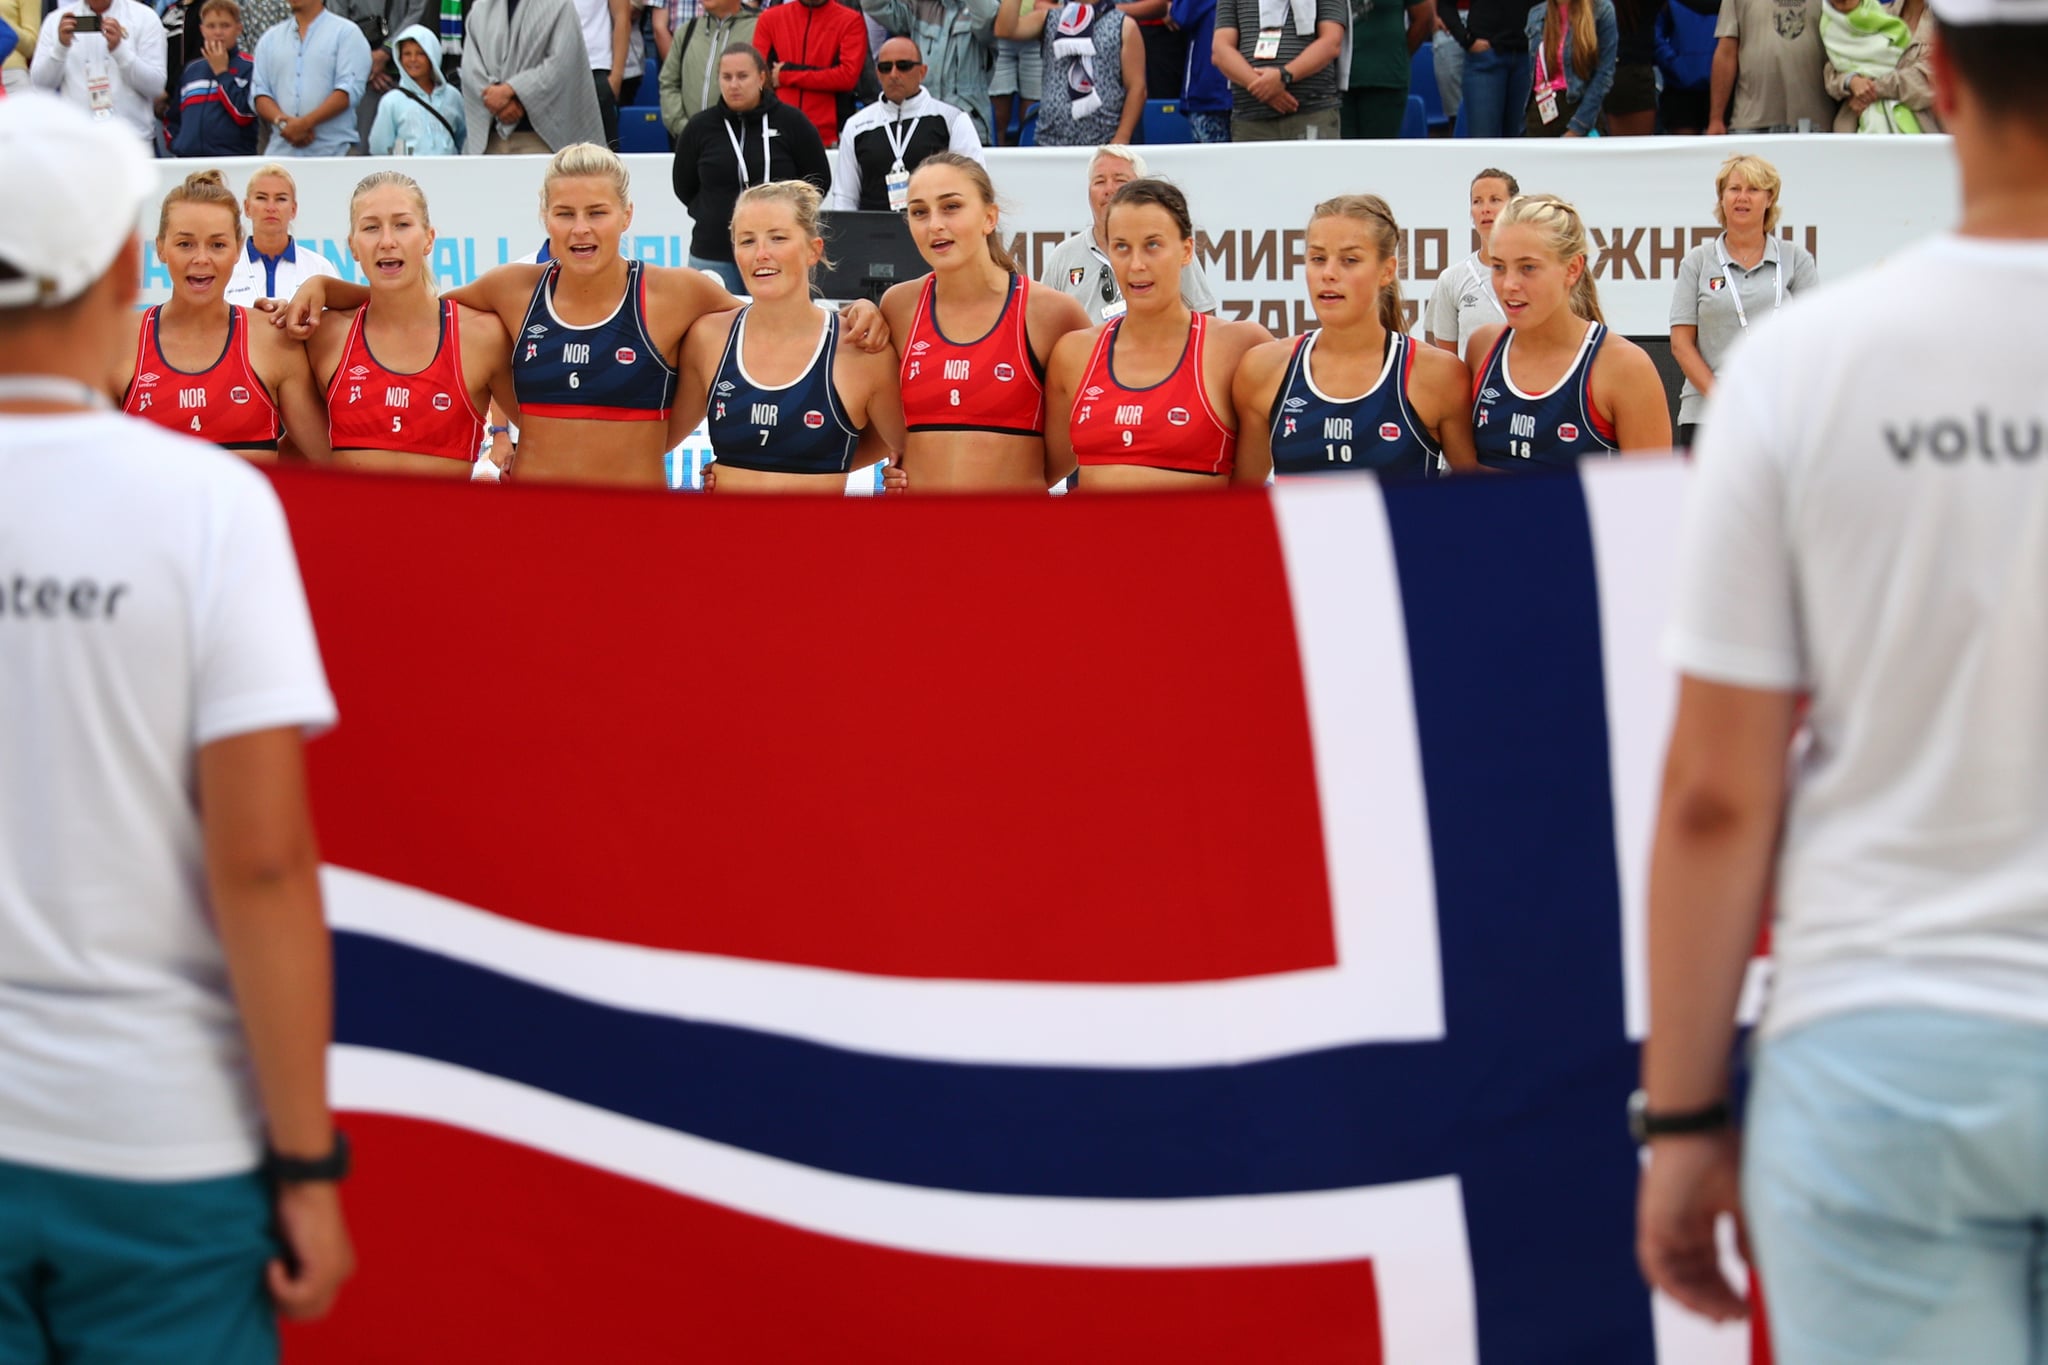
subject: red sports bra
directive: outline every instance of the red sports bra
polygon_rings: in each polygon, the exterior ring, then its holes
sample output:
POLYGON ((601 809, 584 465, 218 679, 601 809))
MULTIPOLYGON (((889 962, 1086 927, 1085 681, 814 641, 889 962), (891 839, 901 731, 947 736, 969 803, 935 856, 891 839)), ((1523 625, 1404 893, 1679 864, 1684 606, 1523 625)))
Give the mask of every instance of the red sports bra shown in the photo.
POLYGON ((900 369, 903 408, 909 432, 984 431, 1016 436, 1043 437, 1045 405, 1042 370, 1030 347, 1026 322, 1029 281, 1013 274, 1001 314, 986 335, 968 343, 955 343, 942 333, 933 312, 935 280, 927 276, 900 369))
POLYGON ((357 310, 340 361, 326 390, 331 446, 334 450, 368 449, 413 453, 476 462, 482 447, 484 417, 472 403, 464 376, 457 305, 446 299, 442 303, 440 342, 432 360, 420 371, 408 374, 392 372, 380 364, 371 352, 363 332, 370 304, 357 310))
POLYGON ((1207 317, 1195 312, 1181 358, 1169 375, 1152 386, 1136 389, 1121 384, 1114 375, 1114 348, 1122 317, 1104 325, 1077 392, 1070 424, 1070 443, 1080 465, 1133 465, 1211 475, 1228 475, 1233 471, 1237 435, 1223 425, 1209 402, 1203 377, 1203 357, 1207 317))
POLYGON ((163 356, 158 337, 160 305, 146 309, 139 330, 134 375, 123 403, 123 412, 233 450, 277 450, 282 432, 280 413, 249 360, 247 316, 243 307, 231 305, 228 338, 221 355, 206 370, 190 372, 177 369, 163 356))

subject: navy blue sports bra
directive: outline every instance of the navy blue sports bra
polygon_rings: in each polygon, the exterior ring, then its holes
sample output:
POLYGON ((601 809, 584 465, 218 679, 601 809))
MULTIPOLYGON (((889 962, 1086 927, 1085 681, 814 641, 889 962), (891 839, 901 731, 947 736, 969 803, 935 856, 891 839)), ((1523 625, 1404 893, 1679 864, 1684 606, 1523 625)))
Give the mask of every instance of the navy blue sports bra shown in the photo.
POLYGON ((1275 474, 1286 475, 1340 471, 1372 471, 1386 476, 1431 477, 1437 473, 1440 448, 1411 408, 1406 391, 1415 361, 1415 340, 1390 332, 1382 372, 1365 394, 1349 399, 1330 398, 1315 386, 1310 363, 1320 328, 1298 339, 1274 402, 1271 423, 1271 447, 1275 474))
POLYGON ((1611 456, 1620 450, 1611 427, 1595 412, 1589 396, 1590 372, 1607 333, 1603 324, 1591 323, 1572 366, 1554 387, 1544 394, 1527 394, 1513 386, 1508 366, 1514 332, 1505 329, 1475 380, 1473 417, 1475 442, 1480 463, 1496 470, 1525 471, 1537 466, 1569 467, 1585 456, 1611 456))
POLYGON ((778 388, 761 384, 746 373, 743 356, 744 333, 750 305, 735 318, 712 382, 708 431, 717 462, 737 468, 776 473, 843 474, 850 469, 860 435, 843 410, 832 379, 832 363, 839 336, 837 316, 827 312, 816 351, 801 375, 778 388))
POLYGON ((585 328, 566 324, 553 312, 552 299, 561 264, 551 262, 536 288, 519 333, 514 339, 513 381, 522 414, 556 418, 619 421, 667 421, 676 387, 676 372, 653 344, 645 327, 643 263, 628 262, 628 284, 618 307, 607 319, 585 328))

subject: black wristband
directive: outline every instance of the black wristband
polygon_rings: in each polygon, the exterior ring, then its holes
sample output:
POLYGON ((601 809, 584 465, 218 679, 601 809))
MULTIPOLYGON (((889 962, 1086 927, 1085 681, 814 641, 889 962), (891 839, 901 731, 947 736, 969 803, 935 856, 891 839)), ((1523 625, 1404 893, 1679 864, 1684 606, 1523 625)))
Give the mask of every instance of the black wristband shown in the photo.
POLYGON ((276 1184, 294 1184, 339 1181, 348 1176, 351 1166, 351 1150, 346 1134, 337 1129, 334 1135, 334 1146, 327 1155, 317 1158, 302 1158, 285 1156, 274 1151, 267 1151, 262 1168, 265 1175, 276 1184))
POLYGON ((1718 1131, 1730 1125, 1732 1116, 1729 1104, 1724 1100, 1699 1110, 1668 1113, 1652 1112, 1648 1107, 1646 1092, 1639 1090, 1631 1095, 1628 1107, 1630 1134, 1639 1146, 1659 1136, 1697 1135, 1718 1131))

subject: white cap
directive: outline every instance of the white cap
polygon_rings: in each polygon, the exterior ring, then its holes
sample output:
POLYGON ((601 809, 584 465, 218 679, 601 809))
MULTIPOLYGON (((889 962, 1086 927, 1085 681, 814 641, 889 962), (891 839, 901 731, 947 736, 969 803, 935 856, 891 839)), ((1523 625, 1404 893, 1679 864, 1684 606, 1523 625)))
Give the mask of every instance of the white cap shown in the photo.
POLYGON ((1940 23, 1950 28, 2001 25, 2033 25, 2048 24, 2048 0, 1929 0, 1930 5, 1940 23))
POLYGON ((158 188, 155 169, 140 140, 117 120, 96 121, 74 104, 37 90, 22 90, 0 100, 0 182, 12 207, 0 213, 0 261, 24 277, 0 282, 0 308, 58 305, 79 297, 105 273, 136 230, 140 211, 158 188))

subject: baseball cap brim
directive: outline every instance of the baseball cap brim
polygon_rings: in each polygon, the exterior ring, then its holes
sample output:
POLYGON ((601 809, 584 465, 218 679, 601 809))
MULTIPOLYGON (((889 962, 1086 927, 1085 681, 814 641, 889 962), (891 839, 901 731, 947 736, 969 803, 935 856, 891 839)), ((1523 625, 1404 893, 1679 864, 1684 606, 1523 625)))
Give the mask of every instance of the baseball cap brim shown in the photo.
POLYGON ((0 180, 15 208, 0 214, 0 260, 21 277, 0 282, 0 308, 59 305, 76 298, 102 277, 135 232, 141 210, 159 188, 154 163, 137 137, 117 120, 96 120, 70 101, 30 89, 0 99, 0 180))

